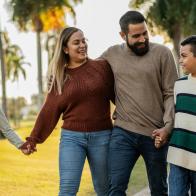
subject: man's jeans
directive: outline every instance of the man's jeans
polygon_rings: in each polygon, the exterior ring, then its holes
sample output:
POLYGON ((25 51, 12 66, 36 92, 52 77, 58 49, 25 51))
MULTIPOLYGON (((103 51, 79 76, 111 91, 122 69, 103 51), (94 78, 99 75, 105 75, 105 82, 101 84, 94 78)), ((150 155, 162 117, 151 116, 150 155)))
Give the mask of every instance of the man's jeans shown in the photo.
POLYGON ((167 146, 161 147, 160 149, 156 149, 154 145, 154 141, 152 138, 135 133, 127 131, 123 129, 118 127, 114 127, 112 134, 110 143, 109 158, 109 169, 110 185, 109 196, 126 196, 126 191, 131 173, 134 166, 136 162, 140 155, 144 158, 145 164, 146 166, 148 179, 151 192, 151 196, 167 196, 167 165, 166 160, 167 146))
POLYGON ((63 129, 61 133, 60 147, 59 154, 59 161, 60 183, 60 189, 59 196, 75 196, 77 193, 79 188, 81 177, 82 172, 86 157, 87 157, 90 166, 94 187, 95 190, 98 196, 106 196, 108 193, 109 184, 108 177, 108 159, 109 143, 111 135, 111 130, 106 130, 95 132, 80 132, 65 130, 63 129))
POLYGON ((194 171, 184 168, 178 166, 173 164, 170 164, 169 182, 169 196, 188 196, 188 194, 190 188, 191 196, 196 196, 196 171, 194 171))

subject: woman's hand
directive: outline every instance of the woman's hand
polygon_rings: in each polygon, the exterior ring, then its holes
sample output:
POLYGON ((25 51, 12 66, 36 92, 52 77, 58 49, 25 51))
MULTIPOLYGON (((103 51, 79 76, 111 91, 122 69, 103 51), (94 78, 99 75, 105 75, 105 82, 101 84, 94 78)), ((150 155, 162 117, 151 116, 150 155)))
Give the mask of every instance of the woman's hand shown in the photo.
POLYGON ((32 154, 33 152, 37 151, 36 146, 37 145, 29 141, 26 141, 19 149, 21 150, 23 154, 28 155, 32 154))

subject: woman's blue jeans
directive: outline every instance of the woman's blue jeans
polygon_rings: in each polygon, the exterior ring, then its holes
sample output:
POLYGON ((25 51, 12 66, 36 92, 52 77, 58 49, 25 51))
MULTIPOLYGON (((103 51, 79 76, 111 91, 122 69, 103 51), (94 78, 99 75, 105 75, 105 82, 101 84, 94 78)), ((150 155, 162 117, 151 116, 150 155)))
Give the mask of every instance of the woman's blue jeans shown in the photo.
POLYGON ((196 171, 193 171, 173 164, 170 164, 169 182, 169 196, 187 196, 189 195, 189 191, 190 189, 191 196, 196 196, 196 171))
POLYGON ((83 168, 86 157, 88 161, 90 166, 94 188, 98 196, 106 196, 108 193, 109 184, 108 179, 108 157, 109 143, 111 134, 111 130, 106 130, 94 132, 79 132, 62 129, 60 142, 59 159, 60 186, 59 196, 75 196, 78 192, 83 168))

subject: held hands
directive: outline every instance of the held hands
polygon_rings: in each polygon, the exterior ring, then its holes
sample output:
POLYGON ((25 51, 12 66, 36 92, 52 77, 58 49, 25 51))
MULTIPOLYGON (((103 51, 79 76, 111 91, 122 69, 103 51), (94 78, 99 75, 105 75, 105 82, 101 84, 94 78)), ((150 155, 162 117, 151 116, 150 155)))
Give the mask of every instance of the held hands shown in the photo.
POLYGON ((154 144, 156 148, 159 148, 165 144, 167 142, 164 142, 160 136, 156 136, 155 139, 154 144))
POLYGON ((166 129, 167 128, 162 128, 154 130, 152 134, 152 138, 155 139, 154 143, 156 148, 160 148, 161 147, 168 141, 169 133, 166 129))
POLYGON ((37 151, 36 146, 36 144, 29 141, 26 141, 19 149, 21 150, 23 154, 28 155, 32 154, 33 152, 37 151))

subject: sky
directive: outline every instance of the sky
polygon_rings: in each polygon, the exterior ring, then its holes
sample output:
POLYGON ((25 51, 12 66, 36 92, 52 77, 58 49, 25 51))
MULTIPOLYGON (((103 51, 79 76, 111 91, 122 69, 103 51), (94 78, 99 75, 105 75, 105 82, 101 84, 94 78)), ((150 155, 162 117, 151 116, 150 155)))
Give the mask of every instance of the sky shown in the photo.
MULTIPOLYGON (((88 54, 90 58, 96 58, 105 50, 111 45, 118 44, 122 42, 121 38, 119 34, 120 30, 119 23, 119 19, 125 12, 129 10, 128 4, 130 0, 83 0, 83 3, 81 3, 74 8, 76 12, 76 24, 75 26, 79 28, 84 32, 85 36, 88 40, 88 54)), ((26 66, 27 79, 25 80, 21 77, 18 82, 12 83, 9 80, 7 83, 7 97, 15 97, 22 96, 26 98, 30 104, 30 98, 32 94, 38 94, 37 69, 36 41, 36 36, 34 32, 26 33, 22 33, 17 30, 14 24, 10 21, 10 17, 7 12, 3 5, 4 0, 0 0, 0 14, 1 30, 7 30, 12 43, 20 46, 24 54, 26 61, 31 63, 31 67, 26 66)), ((42 54, 43 74, 43 81, 45 87, 46 85, 46 81, 45 79, 48 65, 47 64, 47 54, 43 50, 42 54)), ((69 26, 74 26, 74 22, 71 17, 67 17, 67 22, 69 26)))

